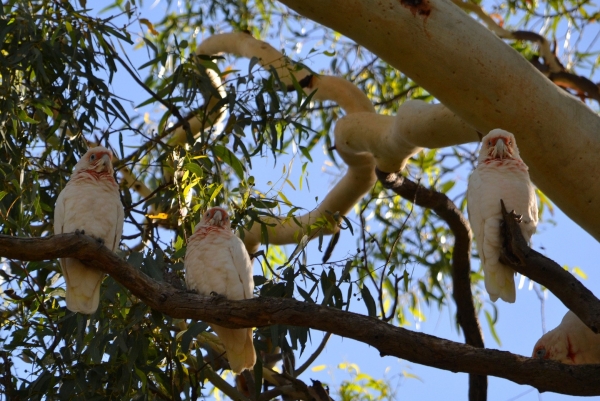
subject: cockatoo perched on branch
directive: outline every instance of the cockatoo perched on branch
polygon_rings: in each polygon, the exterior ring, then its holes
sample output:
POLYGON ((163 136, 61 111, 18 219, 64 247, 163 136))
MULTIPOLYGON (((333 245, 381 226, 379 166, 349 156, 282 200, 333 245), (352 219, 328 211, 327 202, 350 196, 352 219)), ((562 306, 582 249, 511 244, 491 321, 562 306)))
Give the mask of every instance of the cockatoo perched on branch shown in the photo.
POLYGON ((559 361, 566 364, 600 364, 600 334, 596 334, 588 327, 572 312, 568 311, 562 320, 559 326, 543 335, 535 344, 532 356, 533 358, 548 359, 559 361))
MULTIPOLYGON (((189 289, 195 290, 202 295, 208 295, 216 293, 232 300, 240 300, 252 298, 254 286, 251 260, 242 241, 232 233, 228 214, 223 208, 215 207, 205 212, 193 235, 189 238, 184 262, 186 283, 189 289)), ((256 361, 256 356, 253 341, 252 329, 232 329, 210 324, 224 345, 231 369, 236 373, 240 373, 245 369, 251 369, 256 361)))
POLYGON ((507 210, 513 210, 522 216, 521 228, 524 238, 528 241, 535 231, 538 219, 538 211, 534 188, 530 180, 527 167, 520 157, 514 136, 509 132, 499 129, 494 129, 482 139, 482 146, 478 159, 478 165, 469 178, 467 194, 468 214, 484 272, 486 289, 492 302, 500 298, 507 302, 514 303, 516 298, 513 269, 501 263, 499 258, 503 240, 501 236, 500 225, 502 219, 500 199, 504 201, 507 210))
MULTIPOLYGON (((113 176, 112 152, 101 145, 88 150, 75 166, 74 171, 69 181, 57 198, 54 217, 54 234, 69 233, 79 231, 103 241, 105 246, 113 251, 118 247, 122 233, 124 218, 124 212, 117 184, 113 176)), ((72 311, 90 314, 97 310, 99 303, 100 286, 104 273, 86 266, 76 259, 70 258, 61 258, 60 263, 66 283, 66 298, 67 308, 72 311)))

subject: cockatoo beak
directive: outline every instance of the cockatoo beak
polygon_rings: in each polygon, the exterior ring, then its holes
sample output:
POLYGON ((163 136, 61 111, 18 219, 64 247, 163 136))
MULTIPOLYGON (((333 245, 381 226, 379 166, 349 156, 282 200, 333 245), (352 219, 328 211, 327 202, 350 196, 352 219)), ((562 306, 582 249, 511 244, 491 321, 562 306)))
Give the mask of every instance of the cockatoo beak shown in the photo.
POLYGON ((212 219, 213 220, 213 224, 218 226, 222 225, 222 223, 223 217, 221 212, 219 211, 215 211, 215 212, 212 219))
POLYGON ((496 141, 493 152, 493 156, 494 158, 498 158, 501 160, 505 157, 506 149, 506 147, 503 138, 500 138, 496 141))
POLYGON ((103 170, 110 171, 108 172, 112 172, 112 165, 111 156, 108 154, 103 154, 101 161, 99 164, 99 165, 103 166, 103 170))

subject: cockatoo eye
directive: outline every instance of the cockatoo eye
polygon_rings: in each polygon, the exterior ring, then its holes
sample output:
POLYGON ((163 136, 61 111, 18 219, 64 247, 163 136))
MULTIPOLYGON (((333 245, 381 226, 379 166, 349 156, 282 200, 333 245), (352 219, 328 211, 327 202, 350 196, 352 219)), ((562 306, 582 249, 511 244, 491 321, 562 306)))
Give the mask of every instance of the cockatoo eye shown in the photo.
POLYGON ((91 154, 90 156, 90 160, 93 161, 96 159, 96 155, 95 154, 91 154))
POLYGON ((536 357, 539 358, 544 358, 545 354, 546 354, 546 350, 543 348, 541 348, 536 351, 536 357))
POLYGON ((488 141, 488 146, 492 146, 492 141, 490 141, 492 140, 488 141))

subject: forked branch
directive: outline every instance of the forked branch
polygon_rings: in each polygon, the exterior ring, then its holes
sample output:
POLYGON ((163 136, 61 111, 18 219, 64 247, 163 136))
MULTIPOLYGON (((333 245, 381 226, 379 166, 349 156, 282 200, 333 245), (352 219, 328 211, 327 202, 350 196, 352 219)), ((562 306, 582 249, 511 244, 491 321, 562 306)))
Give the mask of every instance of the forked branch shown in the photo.
POLYGON ((502 212, 504 221, 502 228, 504 242, 500 257, 500 261, 534 281, 545 286, 558 298, 562 301, 565 306, 572 311, 595 333, 599 333, 600 325, 600 300, 570 273, 555 262, 529 247, 521 232, 519 225, 520 217, 512 211, 508 213, 502 201, 501 202, 502 212))
MULTIPOLYGON (((478 348, 484 348, 483 337, 474 304, 470 278, 471 268, 470 264, 471 242, 471 232, 469 222, 451 200, 444 194, 424 187, 397 173, 386 173, 377 169, 376 173, 380 181, 385 188, 390 189, 402 197, 420 206, 431 209, 445 221, 453 233, 455 238, 452 261, 453 295, 457 308, 457 319, 464 332, 466 343, 478 348)), ((487 400, 487 376, 469 375, 469 400, 487 400)))

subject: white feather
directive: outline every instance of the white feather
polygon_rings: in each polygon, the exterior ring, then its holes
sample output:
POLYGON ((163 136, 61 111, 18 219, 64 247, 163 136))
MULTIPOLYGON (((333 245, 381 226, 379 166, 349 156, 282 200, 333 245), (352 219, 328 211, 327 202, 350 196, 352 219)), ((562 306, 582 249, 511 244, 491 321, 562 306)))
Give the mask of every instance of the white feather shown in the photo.
POLYGON ((566 364, 600 364, 600 335, 596 334, 588 327, 572 312, 568 311, 563 318, 559 326, 545 334, 535 344, 532 356, 538 358, 556 360, 566 364))
MULTIPOLYGON (((96 179, 97 174, 88 174, 84 172, 89 166, 89 158, 91 154, 111 153, 105 148, 97 147, 88 151, 76 166, 73 176, 59 195, 55 206, 54 223, 54 230, 55 234, 83 231, 88 235, 104 240, 105 246, 113 251, 118 248, 123 228, 124 213, 118 189, 113 177, 112 165, 104 160, 108 164, 103 167, 97 167, 106 170, 109 174, 102 174, 100 179, 96 179)), ((66 296, 67 308, 75 312, 90 314, 96 312, 99 302, 100 285, 104 274, 100 271, 87 267, 78 260, 71 258, 61 258, 60 263, 66 283, 66 296)))
POLYGON ((513 135, 505 131, 496 129, 492 131, 481 140, 483 144, 480 153, 478 166, 473 172, 469 179, 467 195, 467 200, 469 219, 475 239, 485 278, 485 285, 491 300, 495 301, 500 298, 507 302, 515 302, 516 296, 514 280, 514 270, 498 261, 502 245, 500 225, 502 219, 500 199, 503 200, 508 211, 514 210, 518 214, 522 214, 521 231, 528 242, 536 228, 538 217, 537 203, 534 188, 529 178, 526 166, 521 159, 513 135), (501 137, 511 143, 512 158, 499 161, 490 159, 489 153, 496 154, 494 148, 491 144, 491 140, 501 137))
MULTIPOLYGON (((203 295, 209 295, 213 292, 232 300, 252 299, 254 286, 252 272, 252 263, 242 241, 230 231, 228 219, 225 211, 220 208, 213 208, 207 212, 202 222, 198 225, 195 233, 189 239, 184 262, 186 283, 188 287, 203 295), (218 211, 226 221, 221 225, 213 225, 212 216, 218 211)), ((210 324, 222 342, 231 368, 235 373, 239 373, 245 369, 251 369, 257 360, 253 344, 252 329, 231 329, 216 325, 210 324)))

